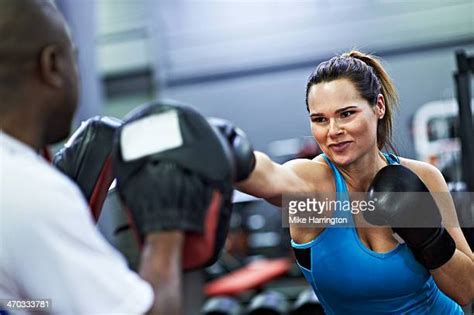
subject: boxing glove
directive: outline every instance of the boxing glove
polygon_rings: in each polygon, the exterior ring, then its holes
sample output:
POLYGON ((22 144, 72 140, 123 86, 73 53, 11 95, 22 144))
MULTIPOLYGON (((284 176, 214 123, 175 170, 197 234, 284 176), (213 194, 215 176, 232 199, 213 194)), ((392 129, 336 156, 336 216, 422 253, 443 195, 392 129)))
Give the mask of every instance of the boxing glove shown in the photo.
POLYGON ((454 254, 456 247, 455 242, 442 225, 442 219, 437 205, 428 189, 418 176, 406 167, 399 165, 389 165, 380 170, 376 175, 368 189, 368 200, 374 202, 375 207, 374 211, 364 211, 364 217, 369 223, 377 225, 389 225, 405 242, 411 250, 418 261, 428 269, 435 269, 446 263, 454 254))
POLYGON ((235 126, 229 121, 218 118, 208 118, 208 120, 212 126, 214 126, 227 141, 231 149, 234 166, 234 181, 237 182, 247 179, 255 167, 256 161, 253 148, 246 134, 239 128, 235 126))
POLYGON ((102 117, 96 116, 81 123, 81 125, 73 134, 66 143, 65 146, 54 155, 52 163, 62 172, 77 184, 85 198, 87 200, 95 218, 97 220, 109 189, 114 177, 112 173, 111 156, 115 130, 120 126, 121 121, 115 118, 109 117, 102 117))

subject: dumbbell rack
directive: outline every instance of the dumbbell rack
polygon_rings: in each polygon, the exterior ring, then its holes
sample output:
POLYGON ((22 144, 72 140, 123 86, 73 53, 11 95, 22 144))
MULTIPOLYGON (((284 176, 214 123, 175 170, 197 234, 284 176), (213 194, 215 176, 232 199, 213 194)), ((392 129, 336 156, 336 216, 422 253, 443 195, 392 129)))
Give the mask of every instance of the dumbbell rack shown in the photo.
POLYGON ((457 70, 454 74, 454 78, 456 87, 457 97, 459 108, 459 116, 462 159, 462 180, 466 183, 467 191, 474 192, 474 130, 472 118, 471 101, 471 74, 474 73, 474 55, 468 56, 465 51, 456 51, 457 70))
MULTIPOLYGON (((471 195, 474 191, 474 131, 471 104, 471 74, 474 73, 474 55, 468 56, 464 50, 456 51, 456 56, 457 70, 454 74, 454 79, 456 87, 456 93, 459 109, 459 122, 461 146, 461 154, 462 180, 466 185, 466 189, 471 195)), ((471 248, 474 248, 474 226, 470 226, 461 228, 471 248)), ((463 308, 466 314, 471 311, 474 315, 474 304, 463 308)), ((470 223, 474 222, 474 214, 471 213, 470 223)), ((472 208, 472 198, 471 200, 471 210, 472 208)))

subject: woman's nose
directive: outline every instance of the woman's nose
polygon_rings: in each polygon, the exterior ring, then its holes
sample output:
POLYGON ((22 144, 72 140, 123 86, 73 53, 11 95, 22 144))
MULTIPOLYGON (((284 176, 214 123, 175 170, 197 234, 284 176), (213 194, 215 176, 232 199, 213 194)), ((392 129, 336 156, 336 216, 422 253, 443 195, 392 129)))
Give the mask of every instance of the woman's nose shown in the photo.
POLYGON ((332 119, 334 120, 330 120, 329 126, 329 130, 328 135, 331 137, 335 137, 341 135, 343 132, 343 130, 336 121, 336 120, 332 119))

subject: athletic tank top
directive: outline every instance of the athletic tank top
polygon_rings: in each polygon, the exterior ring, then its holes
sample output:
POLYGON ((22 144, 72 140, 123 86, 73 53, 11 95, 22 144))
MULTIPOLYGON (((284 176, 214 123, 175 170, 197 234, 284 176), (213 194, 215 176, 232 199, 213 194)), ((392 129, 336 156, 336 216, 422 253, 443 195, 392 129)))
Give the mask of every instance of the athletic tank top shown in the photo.
MULTIPOLYGON (((335 211, 338 217, 347 217, 348 227, 326 228, 314 239, 308 243, 300 244, 291 241, 299 267, 307 280, 313 288, 327 314, 463 314, 461 307, 454 301, 439 290, 428 270, 416 261, 412 253, 405 244, 399 244, 389 252, 379 253, 372 251, 361 242, 353 223, 351 211, 335 211)), ((344 178, 336 167, 327 157, 323 155, 333 172, 335 179, 337 200, 349 200, 348 192, 344 178)), ((399 159, 395 155, 384 154, 389 164, 399 164, 399 159)))

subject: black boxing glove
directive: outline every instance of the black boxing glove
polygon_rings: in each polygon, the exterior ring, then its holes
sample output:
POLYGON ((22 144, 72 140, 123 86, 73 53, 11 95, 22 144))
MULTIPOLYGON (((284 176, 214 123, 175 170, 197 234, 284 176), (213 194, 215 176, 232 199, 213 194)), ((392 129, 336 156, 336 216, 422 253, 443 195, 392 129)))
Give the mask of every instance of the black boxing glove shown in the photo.
POLYGON ((376 225, 389 225, 406 243, 418 261, 428 269, 435 269, 443 265, 453 256, 456 249, 456 243, 442 225, 442 219, 437 205, 428 189, 418 176, 406 167, 399 165, 389 165, 380 170, 376 175, 368 190, 369 201, 374 201, 375 211, 364 211, 364 218, 370 223, 376 225))
POLYGON ((99 216, 109 188, 113 180, 111 156, 115 130, 121 125, 121 121, 112 117, 105 117, 95 116, 81 123, 81 125, 73 134, 66 143, 64 147, 55 154, 52 161, 53 165, 70 178, 77 184, 88 203, 96 220, 99 216))
POLYGON ((229 121, 218 118, 208 118, 208 120, 227 140, 231 149, 234 165, 234 181, 237 182, 247 179, 255 167, 256 161, 253 148, 247 136, 244 131, 234 125, 229 121))

